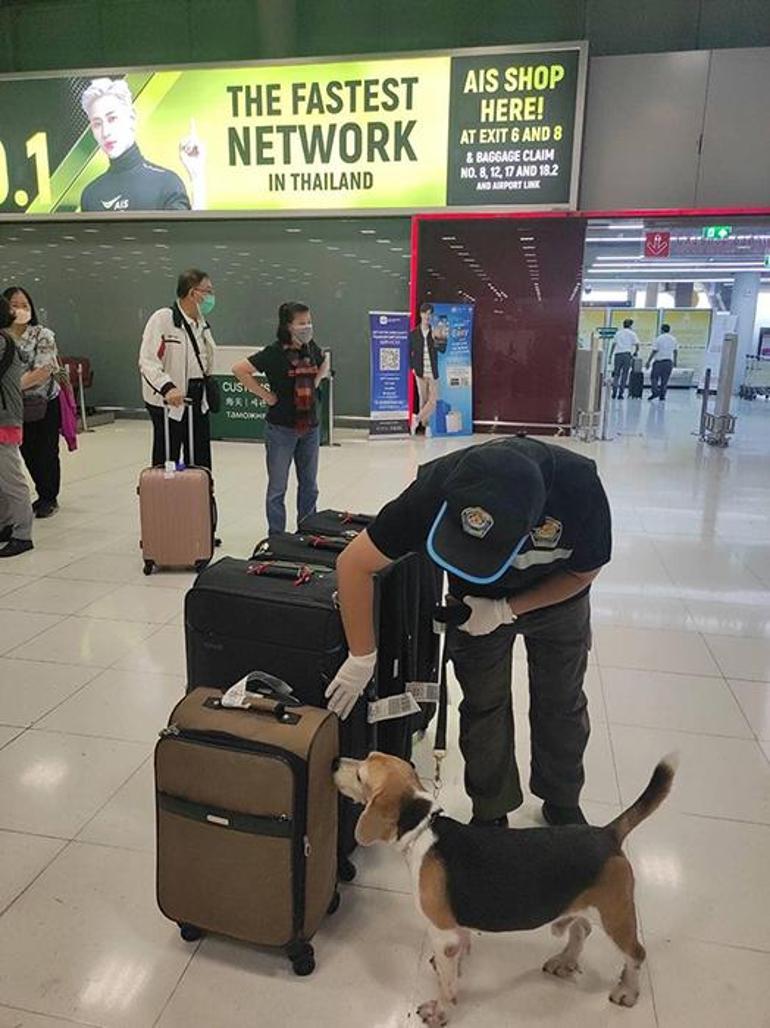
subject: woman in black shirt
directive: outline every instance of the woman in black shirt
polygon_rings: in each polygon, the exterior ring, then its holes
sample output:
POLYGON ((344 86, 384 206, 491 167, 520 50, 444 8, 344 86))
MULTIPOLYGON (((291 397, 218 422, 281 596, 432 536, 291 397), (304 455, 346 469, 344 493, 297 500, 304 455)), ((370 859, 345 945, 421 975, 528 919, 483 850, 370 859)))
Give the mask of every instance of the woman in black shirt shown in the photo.
POLYGON ((304 303, 281 303, 275 342, 233 366, 232 371, 243 387, 262 399, 269 408, 266 416, 265 435, 268 482, 266 504, 269 534, 283 533, 286 528, 285 497, 291 463, 295 464, 298 483, 297 502, 298 521, 315 511, 318 494, 317 478, 320 435, 317 413, 316 389, 328 369, 322 352, 313 339, 313 328, 310 310, 304 303), (256 380, 255 372, 262 373, 267 380, 267 388, 256 380))

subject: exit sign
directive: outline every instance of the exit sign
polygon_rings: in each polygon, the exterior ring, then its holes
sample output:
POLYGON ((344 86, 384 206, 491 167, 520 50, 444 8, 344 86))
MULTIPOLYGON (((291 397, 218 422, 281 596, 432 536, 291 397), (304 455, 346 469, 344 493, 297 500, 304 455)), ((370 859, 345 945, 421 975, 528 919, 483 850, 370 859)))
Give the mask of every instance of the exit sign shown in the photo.
POLYGON ((728 238, 732 233, 732 226, 726 225, 714 225, 710 226, 706 226, 702 228, 702 238, 710 240, 723 240, 728 238))
POLYGON ((765 256, 764 254, 764 266, 766 269, 770 269, 770 254, 766 254, 765 256))

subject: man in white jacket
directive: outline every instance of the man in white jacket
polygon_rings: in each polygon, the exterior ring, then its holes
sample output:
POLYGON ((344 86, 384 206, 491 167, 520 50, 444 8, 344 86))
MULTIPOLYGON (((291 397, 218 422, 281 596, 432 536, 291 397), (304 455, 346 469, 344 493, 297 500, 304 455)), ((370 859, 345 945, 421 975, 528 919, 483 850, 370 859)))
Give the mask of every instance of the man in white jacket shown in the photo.
POLYGON ((214 307, 215 299, 214 290, 208 273, 190 268, 179 276, 177 287, 177 300, 172 307, 161 308, 151 315, 144 330, 139 357, 139 367, 142 380, 143 398, 153 423, 152 464, 157 467, 165 462, 164 421, 164 405, 170 409, 170 459, 177 462, 183 449, 185 464, 211 468, 211 455, 206 378, 213 371, 215 344, 207 319, 214 307), (193 417, 194 454, 189 453, 187 419, 193 417), (192 402, 186 406, 185 399, 192 402))

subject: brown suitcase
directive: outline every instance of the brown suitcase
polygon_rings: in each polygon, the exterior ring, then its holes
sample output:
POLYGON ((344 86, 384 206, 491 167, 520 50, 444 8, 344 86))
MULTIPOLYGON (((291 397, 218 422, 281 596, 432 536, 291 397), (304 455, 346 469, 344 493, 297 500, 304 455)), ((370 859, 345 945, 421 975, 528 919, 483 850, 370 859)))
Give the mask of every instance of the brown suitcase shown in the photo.
POLYGON ((326 914, 333 913, 339 902, 337 887, 338 796, 332 778, 332 765, 339 752, 337 717, 325 710, 248 695, 249 709, 222 707, 220 690, 196 688, 177 704, 155 750, 157 833, 157 901, 164 915, 178 923, 184 940, 192 941, 209 931, 257 944, 284 948, 297 975, 310 974, 315 966, 313 949, 309 942, 326 914))
MULTIPOLYGON (((140 475, 137 491, 139 498, 141 530, 140 544, 144 559, 144 573, 149 576, 156 566, 175 567, 191 567, 200 572, 213 557, 216 516, 212 473, 206 468, 192 466, 178 471, 169 464, 169 410, 164 407, 166 466, 143 469, 140 475)), ((187 416, 189 428, 189 453, 193 454, 193 428, 191 410, 187 416)))

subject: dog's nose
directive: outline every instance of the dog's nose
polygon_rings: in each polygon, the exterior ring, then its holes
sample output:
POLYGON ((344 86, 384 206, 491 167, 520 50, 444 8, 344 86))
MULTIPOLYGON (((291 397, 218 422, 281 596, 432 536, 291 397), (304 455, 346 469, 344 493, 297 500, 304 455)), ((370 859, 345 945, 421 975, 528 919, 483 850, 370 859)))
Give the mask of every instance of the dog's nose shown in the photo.
POLYGON ((333 774, 338 771, 340 767, 341 761, 339 757, 337 757, 333 760, 331 768, 333 774))

